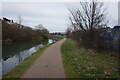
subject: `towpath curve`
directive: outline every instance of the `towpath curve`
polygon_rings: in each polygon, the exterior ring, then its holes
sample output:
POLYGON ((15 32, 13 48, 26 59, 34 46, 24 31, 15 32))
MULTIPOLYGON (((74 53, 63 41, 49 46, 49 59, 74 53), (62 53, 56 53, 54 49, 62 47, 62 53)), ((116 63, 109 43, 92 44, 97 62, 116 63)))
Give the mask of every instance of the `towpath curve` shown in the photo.
POLYGON ((48 47, 36 60, 25 72, 21 77, 22 78, 65 78, 63 65, 62 62, 62 58, 60 48, 62 44, 65 40, 66 39, 63 39, 59 41, 48 47))

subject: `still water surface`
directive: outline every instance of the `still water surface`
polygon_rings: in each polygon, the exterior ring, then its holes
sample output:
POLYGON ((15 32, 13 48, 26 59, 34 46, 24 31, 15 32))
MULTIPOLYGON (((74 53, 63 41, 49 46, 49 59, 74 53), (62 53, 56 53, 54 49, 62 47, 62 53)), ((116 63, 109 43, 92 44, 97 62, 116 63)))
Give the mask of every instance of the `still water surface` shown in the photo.
POLYGON ((55 41, 56 40, 49 39, 48 41, 44 41, 40 43, 38 42, 34 42, 20 43, 7 44, 3 44, 2 47, 2 52, 3 50, 2 55, 2 75, 3 75, 9 72, 16 66, 30 56, 34 53, 40 48, 42 48, 45 44, 49 44, 55 41))

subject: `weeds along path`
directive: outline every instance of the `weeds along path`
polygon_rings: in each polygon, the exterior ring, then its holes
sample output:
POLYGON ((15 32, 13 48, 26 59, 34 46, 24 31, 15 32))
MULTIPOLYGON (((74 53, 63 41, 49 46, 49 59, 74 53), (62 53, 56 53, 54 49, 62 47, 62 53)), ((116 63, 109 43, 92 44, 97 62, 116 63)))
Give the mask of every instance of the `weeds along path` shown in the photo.
POLYGON ((60 50, 61 44, 66 40, 64 39, 62 40, 61 40, 52 45, 45 50, 36 60, 26 71, 21 77, 22 78, 65 78, 63 65, 62 62, 61 52, 60 50))

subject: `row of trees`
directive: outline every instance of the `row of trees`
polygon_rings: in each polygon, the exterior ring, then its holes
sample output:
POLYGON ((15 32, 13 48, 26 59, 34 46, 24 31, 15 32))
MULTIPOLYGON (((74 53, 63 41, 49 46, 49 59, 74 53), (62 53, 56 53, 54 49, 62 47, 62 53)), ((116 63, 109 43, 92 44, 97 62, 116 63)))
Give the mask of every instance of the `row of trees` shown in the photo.
MULTIPOLYGON (((41 25, 37 25, 36 28, 37 29, 33 29, 29 27, 27 27, 17 23, 13 23, 11 24, 4 20, 2 20, 2 38, 3 42, 23 42, 36 40, 40 41, 44 39, 48 39, 48 33, 50 32, 41 25), (40 28, 41 27, 43 28, 40 28)), ((20 22, 21 24, 21 19, 20 22)))
POLYGON ((107 22, 106 15, 106 9, 104 7, 102 2, 99 2, 93 1, 91 2, 80 2, 80 7, 76 7, 70 8, 68 9, 71 14, 69 18, 70 23, 70 27, 68 27, 66 31, 67 37, 70 37, 76 40, 80 45, 85 47, 88 48, 96 49, 96 50, 100 51, 102 50, 104 46, 109 46, 102 43, 106 42, 105 41, 101 39, 100 34, 103 33, 104 30, 102 29, 105 29, 107 26, 108 20, 107 22))

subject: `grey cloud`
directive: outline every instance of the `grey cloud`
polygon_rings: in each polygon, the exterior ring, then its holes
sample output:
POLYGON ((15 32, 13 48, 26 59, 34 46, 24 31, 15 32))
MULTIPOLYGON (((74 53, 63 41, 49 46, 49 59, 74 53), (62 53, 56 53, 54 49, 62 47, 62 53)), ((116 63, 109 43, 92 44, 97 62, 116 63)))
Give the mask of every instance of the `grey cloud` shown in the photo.
MULTIPOLYGON (((79 2, 75 3, 77 2, 71 3, 67 3, 63 2, 61 3, 57 2, 59 3, 54 2, 38 3, 31 3, 27 2, 29 3, 23 2, 24 3, 20 2, 19 3, 15 2, 5 2, 3 3, 2 4, 2 8, 3 16, 5 16, 14 20, 17 21, 18 14, 19 16, 20 14, 23 18, 23 24, 33 27, 38 24, 42 24, 47 28, 51 31, 49 32, 58 31, 65 31, 65 30, 67 27, 69 12, 67 9, 69 7, 73 5, 79 4, 77 3, 79 2)), ((109 24, 115 25, 116 19, 117 21, 117 16, 114 15, 117 15, 117 6, 116 8, 117 3, 108 3, 107 7, 108 9, 108 16, 107 14, 109 21, 110 19, 110 23, 109 24)))

